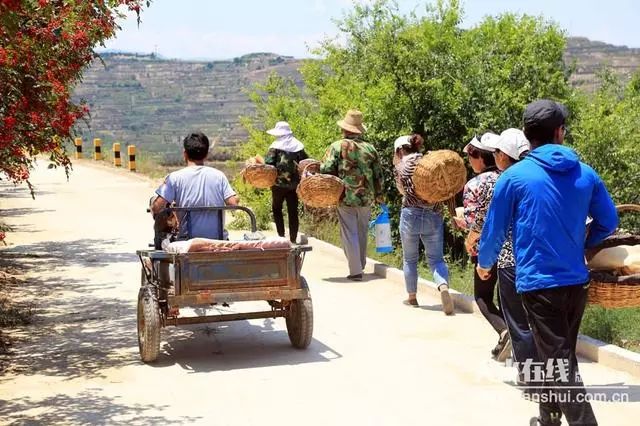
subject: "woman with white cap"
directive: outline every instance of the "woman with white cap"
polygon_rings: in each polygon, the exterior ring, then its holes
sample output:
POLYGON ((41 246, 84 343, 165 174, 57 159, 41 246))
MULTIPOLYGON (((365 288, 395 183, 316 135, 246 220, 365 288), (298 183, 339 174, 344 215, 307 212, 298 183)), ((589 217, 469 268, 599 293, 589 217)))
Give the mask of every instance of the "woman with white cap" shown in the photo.
POLYGON ((297 165, 302 160, 308 158, 303 145, 293 134, 288 122, 281 121, 276 123, 275 128, 266 131, 277 139, 272 143, 265 157, 265 163, 275 166, 277 170, 277 176, 275 184, 271 189, 272 193, 272 211, 278 235, 283 238, 285 234, 283 211, 283 205, 286 200, 289 226, 289 237, 291 242, 295 244, 299 227, 297 187, 300 181, 297 165))
MULTIPOLYGON (((463 152, 467 154, 469 162, 476 176, 467 182, 463 191, 463 197, 464 211, 463 218, 455 217, 454 221, 459 227, 468 231, 465 247, 470 255, 473 263, 477 264, 477 245, 493 193, 493 189, 498 178, 499 174, 493 155, 494 148, 490 146, 492 139, 498 139, 498 135, 488 132, 479 139, 475 137, 464 147, 463 152)), ((510 353, 509 336, 505 322, 500 307, 495 304, 494 299, 497 277, 495 264, 490 279, 482 280, 474 267, 474 298, 482 314, 489 323, 499 335, 498 343, 491 352, 494 358, 504 361, 510 353)))
POLYGON ((394 162, 395 166, 394 171, 397 188, 403 196, 400 223, 400 233, 403 252, 403 269, 408 297, 403 303, 409 306, 419 307, 416 295, 418 277, 417 266, 419 258, 419 244, 421 240, 425 249, 426 258, 433 275, 433 279, 439 289, 444 313, 448 315, 453 314, 454 308, 448 286, 449 272, 443 256, 444 232, 444 223, 441 204, 429 204, 417 197, 415 193, 412 178, 418 162, 423 156, 420 152, 424 142, 422 136, 415 134, 397 138, 394 144, 395 157, 394 162))
MULTIPOLYGON (((512 238, 512 230, 510 229, 498 257, 497 264, 497 275, 499 283, 499 292, 500 302, 505 321, 508 327, 514 358, 519 368, 519 382, 524 385, 526 374, 522 370, 526 365, 527 360, 537 360, 537 355, 533 335, 522 302, 521 296, 517 293, 515 285, 515 262, 512 238)), ((504 171, 518 162, 527 155, 530 149, 530 145, 522 130, 511 128, 502 132, 499 138, 494 138, 487 144, 495 150, 493 154, 499 171, 504 171)))

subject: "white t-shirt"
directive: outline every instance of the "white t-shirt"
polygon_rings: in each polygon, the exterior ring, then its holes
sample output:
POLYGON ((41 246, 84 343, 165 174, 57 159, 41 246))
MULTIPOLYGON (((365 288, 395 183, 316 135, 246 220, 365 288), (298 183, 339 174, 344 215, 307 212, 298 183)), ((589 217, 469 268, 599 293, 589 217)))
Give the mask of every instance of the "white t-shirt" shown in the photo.
MULTIPOLYGON (((164 183, 155 192, 170 203, 175 201, 177 207, 220 207, 225 205, 225 200, 236 194, 224 173, 214 168, 205 166, 190 166, 171 173, 165 179, 164 183)), ((199 237, 203 238, 220 239, 224 224, 218 212, 191 212, 187 221, 186 215, 180 215, 180 236, 191 238, 199 237)))

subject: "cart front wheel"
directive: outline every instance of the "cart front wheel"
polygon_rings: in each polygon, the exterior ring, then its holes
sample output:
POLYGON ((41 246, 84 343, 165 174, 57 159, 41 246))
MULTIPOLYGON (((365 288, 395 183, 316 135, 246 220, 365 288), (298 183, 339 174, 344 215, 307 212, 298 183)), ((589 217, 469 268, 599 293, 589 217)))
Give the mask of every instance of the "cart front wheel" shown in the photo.
POLYGON ((157 299, 153 295, 152 289, 148 286, 144 286, 139 289, 137 312, 137 323, 139 350, 142 361, 147 363, 155 361, 159 353, 160 343, 160 329, 161 329, 159 308, 157 299))
MULTIPOLYGON (((304 349, 308 347, 311 342, 313 331, 313 308, 311 298, 305 299, 296 299, 291 301, 286 318, 286 324, 288 333, 291 343, 295 348, 304 349)), ((301 277, 303 287, 306 288, 306 280, 301 277)))

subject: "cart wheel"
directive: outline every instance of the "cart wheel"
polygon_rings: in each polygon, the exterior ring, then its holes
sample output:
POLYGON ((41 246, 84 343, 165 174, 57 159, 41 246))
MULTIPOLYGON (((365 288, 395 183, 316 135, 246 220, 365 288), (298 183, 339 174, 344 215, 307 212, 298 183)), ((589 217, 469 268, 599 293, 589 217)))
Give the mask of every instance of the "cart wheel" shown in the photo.
MULTIPOLYGON (((313 331, 313 308, 311 298, 299 299, 292 300, 286 318, 287 331, 292 345, 296 348, 303 349, 307 348, 311 342, 313 331)), ((306 280, 301 276, 301 284, 303 288, 307 287, 306 280)))
POLYGON ((143 362, 152 362, 156 360, 159 353, 160 343, 160 313, 157 299, 153 297, 151 288, 147 286, 142 286, 139 291, 137 310, 137 317, 138 339, 140 356, 143 362))

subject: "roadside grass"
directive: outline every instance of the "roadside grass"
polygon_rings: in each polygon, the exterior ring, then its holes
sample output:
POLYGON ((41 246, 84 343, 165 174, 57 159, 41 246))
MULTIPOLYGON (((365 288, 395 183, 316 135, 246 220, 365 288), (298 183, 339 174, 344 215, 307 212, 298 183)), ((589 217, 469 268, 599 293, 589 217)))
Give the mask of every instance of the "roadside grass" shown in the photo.
MULTIPOLYGON (((15 260, 2 255, 2 251, 0 249, 0 355, 7 354, 11 341, 1 332, 6 329, 31 324, 34 316, 34 308, 32 304, 21 302, 16 302, 12 296, 14 289, 20 286, 23 281, 18 277, 25 272, 20 266, 15 264, 15 260)), ((2 371, 2 365, 0 365, 0 371, 2 371)))

